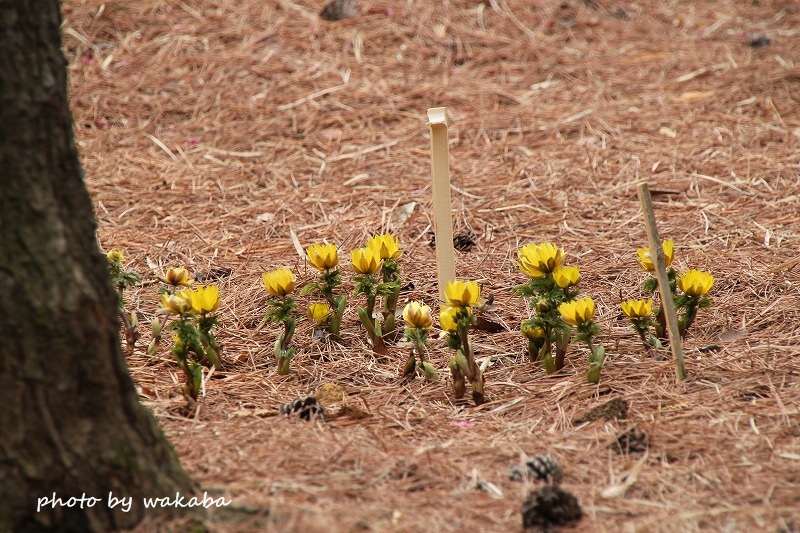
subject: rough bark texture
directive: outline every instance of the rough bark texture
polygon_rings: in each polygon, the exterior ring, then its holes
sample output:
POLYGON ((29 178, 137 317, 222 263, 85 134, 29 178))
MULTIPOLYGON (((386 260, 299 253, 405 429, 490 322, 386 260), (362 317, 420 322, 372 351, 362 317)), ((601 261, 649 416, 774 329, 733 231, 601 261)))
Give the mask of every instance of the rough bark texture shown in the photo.
POLYGON ((144 516, 142 498, 190 493, 193 486, 151 415, 140 405, 120 347, 115 295, 110 287, 107 262, 98 250, 93 213, 74 142, 66 92, 66 64, 60 48, 60 12, 57 0, 0 0, 0 407, 0 531, 103 531, 132 526, 144 516), (37 513, 37 498, 55 494, 65 500, 83 495, 102 498, 94 507, 49 507, 37 513), (116 497, 133 497, 130 512, 107 506, 109 491, 116 497))

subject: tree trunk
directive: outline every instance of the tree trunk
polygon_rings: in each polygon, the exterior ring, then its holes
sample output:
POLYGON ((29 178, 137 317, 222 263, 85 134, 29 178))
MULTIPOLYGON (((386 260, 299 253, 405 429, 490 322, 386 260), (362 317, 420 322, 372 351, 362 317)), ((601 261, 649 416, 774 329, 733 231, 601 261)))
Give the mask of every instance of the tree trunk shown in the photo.
POLYGON ((134 526, 145 514, 142 497, 188 495, 195 488, 150 413, 140 405, 121 350, 116 296, 110 285, 107 260, 98 250, 92 206, 86 189, 75 145, 66 91, 66 63, 60 48, 60 13, 58 0, 0 0, 0 531, 106 531, 134 526), (116 498, 132 498, 130 510, 109 505, 109 492, 116 498), (53 493, 65 503, 36 508, 42 497, 53 498, 53 493), (68 508, 69 498, 100 498, 91 508, 75 501, 68 508))

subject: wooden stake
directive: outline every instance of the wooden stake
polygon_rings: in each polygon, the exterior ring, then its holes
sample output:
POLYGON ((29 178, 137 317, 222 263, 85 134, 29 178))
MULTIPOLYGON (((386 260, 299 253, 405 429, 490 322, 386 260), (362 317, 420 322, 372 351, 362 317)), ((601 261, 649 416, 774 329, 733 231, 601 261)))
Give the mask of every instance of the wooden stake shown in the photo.
POLYGON ((449 150, 445 107, 429 108, 427 112, 431 134, 431 156, 435 243, 439 292, 441 301, 445 301, 445 290, 446 282, 455 280, 455 270, 453 240, 453 228, 451 210, 450 177, 449 170, 449 150))
POLYGON ((684 365, 684 357, 676 313, 669 283, 661 240, 659 237, 649 188, 647 182, 640 182, 637 187, 637 191, 641 206, 643 211, 650 253, 650 258, 655 268, 655 272, 658 283, 662 309, 665 315, 669 342, 675 363, 677 381, 682 381, 687 377, 684 365))

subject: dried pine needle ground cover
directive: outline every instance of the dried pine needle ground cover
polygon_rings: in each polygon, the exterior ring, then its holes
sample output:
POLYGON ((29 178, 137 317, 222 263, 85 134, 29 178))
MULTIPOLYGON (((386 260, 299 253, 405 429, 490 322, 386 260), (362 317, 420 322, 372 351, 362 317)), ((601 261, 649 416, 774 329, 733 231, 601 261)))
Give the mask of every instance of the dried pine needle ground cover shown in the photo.
MULTIPOLYGON (((209 379, 201 411, 195 419, 181 417, 180 376, 164 340, 158 358, 146 357, 147 330, 129 361, 136 382, 194 478, 254 512, 243 519, 215 514, 219 531, 519 531, 521 501, 531 486, 507 479, 508 468, 526 454, 549 453, 565 467, 563 487, 577 495, 585 513, 577 531, 785 531, 800 528, 800 294, 800 196, 800 8, 788 2, 689 2, 365 1, 359 17, 334 23, 318 20, 322 1, 64 1, 64 32, 77 137, 105 249, 122 248, 146 282, 126 299, 146 324, 158 303, 152 280, 170 264, 202 271, 226 267, 218 339, 224 346, 224 368, 209 379), (431 218, 427 107, 449 107, 455 231, 475 233, 475 247, 456 256, 459 277, 479 280, 510 332, 476 334, 477 358, 493 358, 486 372, 488 402, 479 408, 454 406, 448 378, 437 384, 397 379, 407 353, 395 347, 381 360, 367 350, 351 299, 341 345, 312 342, 309 322, 299 323, 291 375, 278 377, 272 350, 279 329, 261 324, 268 300, 259 280, 263 270, 290 266, 303 284, 316 274, 298 255, 289 233, 304 246, 327 239, 348 252, 387 227, 401 238, 403 275, 415 288, 402 296, 436 304, 435 263, 428 236, 431 218), (521 243, 556 241, 583 272, 582 289, 595 298, 609 356, 599 388, 585 383, 586 352, 575 344, 563 374, 549 377, 526 361, 518 326, 529 310, 510 288, 526 281, 512 260, 521 243), (672 363, 649 359, 618 310, 620 299, 639 296, 640 273, 632 253, 646 241, 634 185, 644 178, 651 184, 662 236, 676 240, 676 265, 709 270, 716 276, 712 309, 702 310, 686 342, 688 381, 675 385, 672 363), (347 392, 345 406, 323 423, 270 415, 280 404, 313 392, 325 381, 341 385, 347 392), (629 401, 628 418, 574 423, 573 419, 613 396, 629 401), (609 445, 634 426, 649 435, 648 453, 617 454, 609 445), (644 463, 623 497, 603 497, 604 489, 621 483, 638 460, 644 463), (482 479, 496 485, 502 496, 476 488, 482 479), (413 202, 410 217, 397 217, 398 207, 413 202)), ((440 340, 431 351, 443 377, 448 353, 440 340)))

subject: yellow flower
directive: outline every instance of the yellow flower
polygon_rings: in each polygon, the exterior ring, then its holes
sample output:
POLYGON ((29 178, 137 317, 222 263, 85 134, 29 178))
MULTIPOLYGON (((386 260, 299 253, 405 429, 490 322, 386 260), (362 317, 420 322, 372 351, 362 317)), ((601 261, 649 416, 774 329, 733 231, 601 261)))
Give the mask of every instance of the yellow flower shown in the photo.
POLYGON ((713 286, 715 279, 710 273, 704 271, 692 270, 687 270, 684 274, 680 276, 677 282, 677 286, 688 296, 693 297, 701 297, 707 294, 713 286))
MULTIPOLYGON (((651 272, 656 271, 651 257, 649 248, 644 248, 642 249, 637 249, 637 258, 640 266, 644 271, 651 272)), ((674 258, 674 242, 671 240, 665 240, 662 242, 662 246, 665 262, 665 267, 669 267, 672 263, 674 258)))
POLYGON ((404 308, 403 313, 403 317, 406 323, 409 327, 427 330, 432 327, 433 320, 431 314, 431 310, 429 306, 420 303, 416 301, 410 301, 404 308))
POLYGON ((456 316, 462 309, 461 307, 449 306, 442 306, 439 315, 439 321, 441 329, 449 333, 458 331, 456 316))
POLYGON ((471 281, 463 282, 459 280, 447 281, 445 289, 445 298, 449 306, 466 307, 473 306, 477 304, 480 298, 480 288, 477 282, 471 281))
POLYGON ((352 265, 355 271, 361 274, 367 275, 374 274, 380 270, 381 264, 381 260, 379 255, 374 249, 367 247, 353 250, 351 253, 352 265))
POLYGON ((558 309, 564 321, 573 325, 578 325, 584 323, 591 322, 595 313, 595 304, 591 297, 584 298, 560 304, 558 309))
POLYGON ((536 327, 532 326, 527 323, 523 323, 521 327, 521 331, 522 335, 531 340, 543 338, 545 334, 544 328, 536 327))
POLYGON ((220 305, 219 288, 216 284, 203 287, 198 287, 194 290, 189 292, 193 312, 197 314, 204 314, 216 311, 220 305))
POLYGON ((107 257, 108 261, 113 262, 119 262, 121 263, 125 261, 123 250, 118 250, 112 249, 107 253, 107 257))
POLYGON ((553 273, 553 278, 557 285, 563 289, 566 289, 575 285, 579 282, 581 278, 579 268, 572 266, 567 266, 560 268, 553 273))
POLYGON ((262 274, 262 283, 267 292, 272 295, 282 297, 292 292, 295 288, 295 277, 289 269, 285 268, 281 268, 268 272, 262 274))
POLYGON ((653 305, 653 299, 632 300, 634 299, 625 301, 620 304, 623 314, 630 318, 641 318, 649 316, 651 314, 653 305))
POLYGON ((399 249, 399 239, 388 233, 380 235, 377 235, 373 237, 368 241, 367 246, 375 251, 381 259, 398 259, 402 253, 399 249))
POLYGON ((193 284, 195 280, 190 279, 190 275, 187 269, 183 268, 177 268, 170 266, 167 270, 164 277, 159 279, 163 282, 175 287, 180 286, 189 286, 193 284))
POLYGON ((186 290, 173 295, 165 294, 167 293, 161 295, 161 306, 155 311, 159 314, 173 314, 180 315, 187 312, 192 309, 192 305, 191 296, 187 293, 191 292, 186 290))
POLYGON ((564 259, 564 251, 552 243, 543 243, 539 244, 531 243, 521 247, 518 251, 518 265, 522 272, 531 277, 541 277, 549 273, 557 271, 562 267, 564 259))
POLYGON ((313 267, 321 271, 332 269, 338 265, 339 262, 337 246, 333 244, 315 244, 306 248, 306 253, 309 260, 313 267))
POLYGON ((308 317, 315 322, 320 325, 325 323, 332 312, 331 307, 327 303, 321 302, 314 302, 309 305, 307 312, 308 317))

